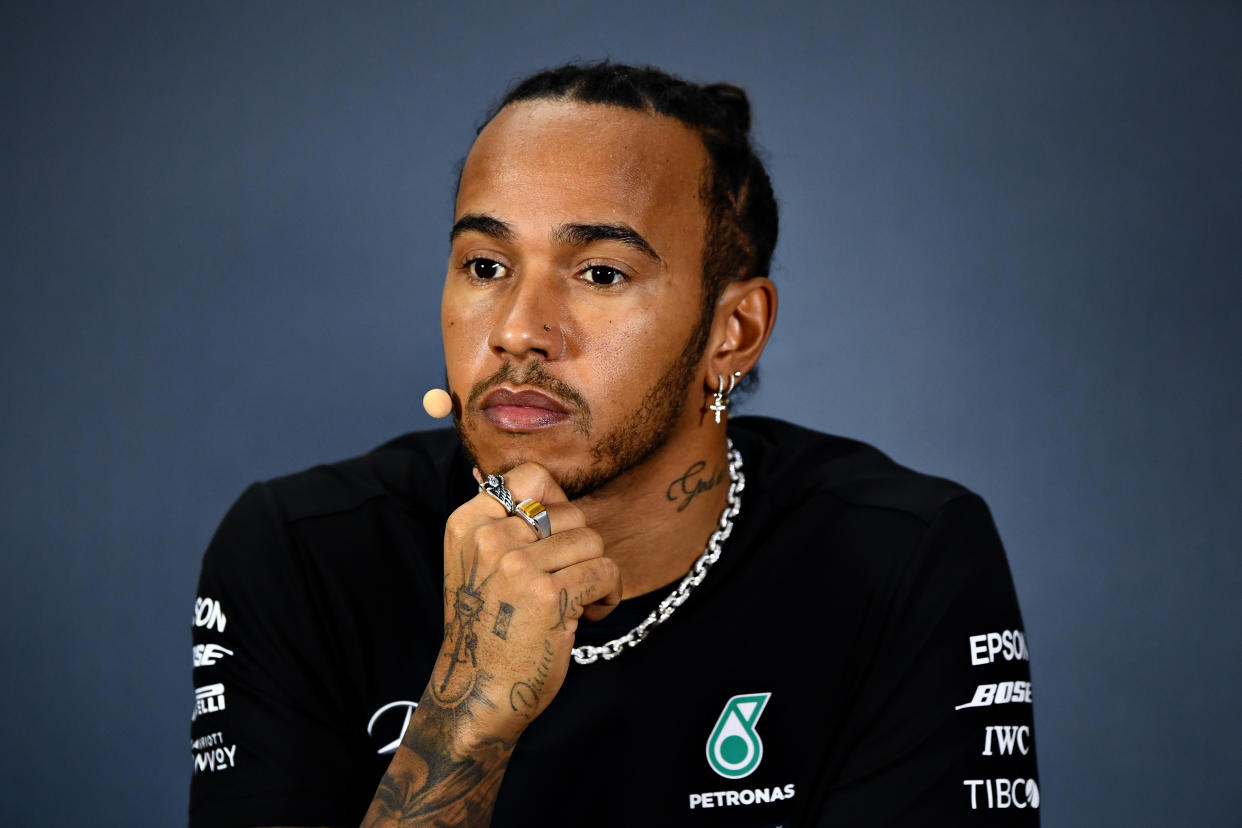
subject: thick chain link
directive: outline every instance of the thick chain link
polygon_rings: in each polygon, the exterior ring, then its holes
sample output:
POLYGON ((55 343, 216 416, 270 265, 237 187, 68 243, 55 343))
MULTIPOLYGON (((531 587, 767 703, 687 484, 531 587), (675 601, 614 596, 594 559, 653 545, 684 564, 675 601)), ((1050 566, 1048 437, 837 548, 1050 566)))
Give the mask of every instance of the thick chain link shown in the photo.
POLYGON ((674 590, 660 602, 656 609, 628 633, 601 646, 584 645, 572 649, 574 661, 583 665, 593 663, 600 658, 610 660, 644 640, 652 629, 666 622, 687 599, 694 588, 702 582, 710 568, 720 557, 723 543, 731 534, 734 520, 741 512, 741 494, 745 486, 741 454, 728 439, 728 458, 730 482, 726 505, 718 522, 718 526, 709 539, 704 551, 674 590))

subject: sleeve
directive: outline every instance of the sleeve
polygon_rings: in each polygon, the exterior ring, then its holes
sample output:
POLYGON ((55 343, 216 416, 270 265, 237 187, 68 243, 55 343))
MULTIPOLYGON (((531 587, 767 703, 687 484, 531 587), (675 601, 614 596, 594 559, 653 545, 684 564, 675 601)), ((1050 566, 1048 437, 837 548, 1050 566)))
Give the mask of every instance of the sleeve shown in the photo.
POLYGON ((972 494, 951 501, 930 525, 916 553, 898 577, 877 653, 863 680, 849 736, 852 745, 843 764, 830 783, 818 823, 823 826, 1038 826, 1040 800, 1034 738, 1028 649, 1012 580, 1001 543, 985 503, 972 494))
POLYGON ((356 824, 374 790, 374 780, 367 778, 366 748, 345 724, 345 692, 329 678, 340 674, 325 621, 317 608, 304 562, 287 533, 270 489, 261 483, 247 489, 224 518, 204 555, 192 626, 194 702, 191 727, 192 771, 189 824, 194 828, 277 824, 314 825, 356 824))

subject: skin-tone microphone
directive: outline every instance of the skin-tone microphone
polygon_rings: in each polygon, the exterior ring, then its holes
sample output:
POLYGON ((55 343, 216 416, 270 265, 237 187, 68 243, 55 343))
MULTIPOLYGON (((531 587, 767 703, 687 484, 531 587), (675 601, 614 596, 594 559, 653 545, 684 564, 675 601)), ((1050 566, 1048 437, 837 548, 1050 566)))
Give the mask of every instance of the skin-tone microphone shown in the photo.
POLYGON ((440 419, 450 415, 452 408, 452 401, 450 395, 444 390, 440 388, 432 388, 425 393, 422 401, 425 411, 433 418, 440 419))

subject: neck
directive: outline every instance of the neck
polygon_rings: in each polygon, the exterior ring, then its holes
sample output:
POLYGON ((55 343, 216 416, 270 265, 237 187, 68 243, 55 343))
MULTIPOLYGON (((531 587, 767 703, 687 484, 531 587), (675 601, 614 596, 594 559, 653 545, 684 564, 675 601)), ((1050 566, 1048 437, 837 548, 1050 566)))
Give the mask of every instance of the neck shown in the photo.
POLYGON ((730 480, 724 426, 710 421, 673 435, 667 443, 647 459, 597 491, 576 501, 585 514, 589 525, 601 534, 607 555, 620 565, 624 599, 656 590, 682 577, 703 551, 726 504, 730 480))

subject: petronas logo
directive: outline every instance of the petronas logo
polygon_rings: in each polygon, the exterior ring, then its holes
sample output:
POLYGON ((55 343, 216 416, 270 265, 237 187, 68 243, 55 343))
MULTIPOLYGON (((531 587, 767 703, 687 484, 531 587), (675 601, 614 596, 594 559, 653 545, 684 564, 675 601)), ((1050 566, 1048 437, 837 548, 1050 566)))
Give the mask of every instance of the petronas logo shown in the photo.
POLYGON ((738 779, 747 776, 757 768, 763 756, 762 740, 755 728, 772 693, 760 693, 733 696, 728 702, 720 715, 708 741, 706 749, 708 763, 715 772, 725 778, 738 779))

